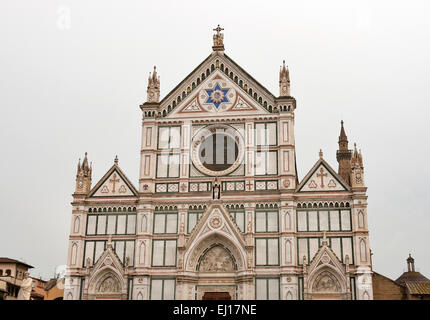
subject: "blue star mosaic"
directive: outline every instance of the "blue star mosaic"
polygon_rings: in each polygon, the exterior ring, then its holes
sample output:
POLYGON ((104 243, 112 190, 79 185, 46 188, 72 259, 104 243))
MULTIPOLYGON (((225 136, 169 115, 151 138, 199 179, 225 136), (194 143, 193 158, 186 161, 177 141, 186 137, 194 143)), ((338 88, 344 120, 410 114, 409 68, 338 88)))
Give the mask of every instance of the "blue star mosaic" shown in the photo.
POLYGON ((230 101, 227 98, 227 94, 229 90, 230 89, 223 89, 219 86, 218 82, 214 89, 206 89, 207 95, 208 93, 208 98, 205 103, 213 103, 217 109, 218 109, 221 103, 230 101))

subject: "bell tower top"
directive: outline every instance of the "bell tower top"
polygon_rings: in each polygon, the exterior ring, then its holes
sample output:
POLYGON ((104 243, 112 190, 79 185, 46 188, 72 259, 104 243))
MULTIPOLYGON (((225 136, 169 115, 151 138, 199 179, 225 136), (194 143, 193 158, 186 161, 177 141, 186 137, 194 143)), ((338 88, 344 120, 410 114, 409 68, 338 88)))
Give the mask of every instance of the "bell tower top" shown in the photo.
POLYGON ((223 44, 224 34, 220 32, 224 30, 224 28, 221 28, 219 24, 218 24, 217 28, 216 28, 212 30, 217 32, 213 36, 213 48, 212 46, 213 51, 224 51, 224 42, 223 44))

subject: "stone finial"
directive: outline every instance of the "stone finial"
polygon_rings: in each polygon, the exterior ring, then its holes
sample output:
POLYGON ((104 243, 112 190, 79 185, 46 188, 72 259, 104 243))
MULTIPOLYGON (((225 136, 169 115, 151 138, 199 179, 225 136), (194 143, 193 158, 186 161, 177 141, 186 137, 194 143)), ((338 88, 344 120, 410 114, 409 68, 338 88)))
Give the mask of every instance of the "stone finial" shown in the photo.
POLYGON ((319 154, 319 158, 322 159, 323 159, 323 153, 322 149, 320 149, 319 154))
POLYGON ((323 233, 323 238, 321 244, 325 246, 328 246, 328 240, 326 236, 326 230, 324 230, 323 233))
POLYGON ((111 249, 113 248, 112 243, 112 235, 110 234, 108 238, 107 244, 107 248, 111 249))
POLYGON ((157 103, 159 102, 160 94, 160 75, 159 77, 156 68, 156 66, 154 66, 154 70, 152 74, 152 76, 150 72, 149 74, 147 92, 147 102, 152 103, 157 103))
POLYGON ((214 51, 224 51, 224 42, 223 44, 224 35, 220 32, 224 30, 224 28, 221 28, 219 24, 218 24, 217 28, 216 28, 212 30, 217 32, 213 36, 213 47, 212 47, 214 51))
POLYGON ((79 159, 78 163, 76 179, 76 184, 75 193, 78 194, 86 194, 90 191, 91 185, 92 167, 92 163, 89 164, 88 159, 87 152, 85 152, 85 155, 81 165, 81 159, 79 159))
POLYGON ((290 96, 290 79, 288 66, 285 65, 285 60, 283 60, 283 66, 281 66, 279 78, 279 82, 280 94, 281 97, 286 96, 290 96))
POLYGON ((118 161, 118 156, 116 155, 114 160, 114 164, 117 165, 118 165, 119 159, 118 161))

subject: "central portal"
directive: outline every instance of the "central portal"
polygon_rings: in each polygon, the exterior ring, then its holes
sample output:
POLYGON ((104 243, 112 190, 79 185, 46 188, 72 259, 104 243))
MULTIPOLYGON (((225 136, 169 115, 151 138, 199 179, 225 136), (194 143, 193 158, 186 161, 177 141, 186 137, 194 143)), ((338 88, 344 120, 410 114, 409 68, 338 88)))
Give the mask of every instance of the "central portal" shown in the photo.
POLYGON ((231 300, 231 296, 230 296, 229 292, 205 292, 202 298, 202 300, 231 300))

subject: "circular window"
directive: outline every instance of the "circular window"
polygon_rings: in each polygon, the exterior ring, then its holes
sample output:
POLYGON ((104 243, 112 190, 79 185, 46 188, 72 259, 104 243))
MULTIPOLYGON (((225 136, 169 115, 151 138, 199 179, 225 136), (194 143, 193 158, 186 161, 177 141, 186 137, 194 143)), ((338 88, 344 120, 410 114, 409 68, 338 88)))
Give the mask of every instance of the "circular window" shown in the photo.
POLYGON ((244 145, 242 137, 236 129, 227 125, 214 125, 200 129, 193 138, 192 149, 192 160, 196 168, 204 174, 215 176, 219 176, 228 174, 234 171, 242 162, 244 145))
POLYGON ((222 133, 215 133, 205 138, 201 143, 198 151, 199 159, 201 163, 206 169, 217 172, 226 170, 233 165, 236 161, 238 157, 238 145, 232 136, 222 133))

